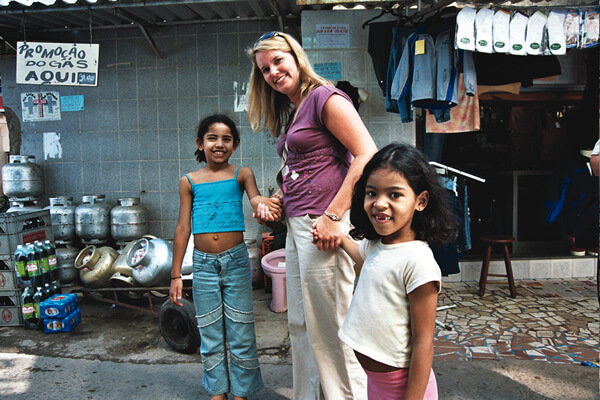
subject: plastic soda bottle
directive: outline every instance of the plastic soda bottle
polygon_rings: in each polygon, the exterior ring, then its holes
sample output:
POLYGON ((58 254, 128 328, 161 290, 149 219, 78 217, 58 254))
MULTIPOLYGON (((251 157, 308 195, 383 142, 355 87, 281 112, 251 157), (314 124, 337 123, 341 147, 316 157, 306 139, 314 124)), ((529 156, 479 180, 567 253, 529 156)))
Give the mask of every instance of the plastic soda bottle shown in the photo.
POLYGON ((44 283, 51 283, 52 281, 50 273, 50 270, 48 258, 48 253, 42 242, 36 241, 34 244, 35 249, 39 254, 40 260, 40 264, 42 275, 42 279, 44 283))
POLYGON ((39 254, 36 250, 33 243, 29 243, 26 249, 27 263, 26 267, 31 283, 31 287, 42 287, 43 283, 42 276, 42 272, 40 268, 40 261, 39 254))
POLYGON ((22 313, 23 319, 23 324, 25 329, 38 329, 38 318, 36 315, 34 303, 34 294, 35 290, 31 287, 26 287, 23 292, 21 296, 22 313))
POLYGON ((31 284, 29 275, 27 271, 27 255, 25 249, 23 245, 19 244, 16 249, 14 255, 15 268, 17 276, 17 283, 19 287, 23 288, 31 284))
POLYGON ((60 292, 60 282, 58 274, 57 266, 56 249, 54 245, 50 240, 46 240, 43 245, 47 252, 48 256, 48 261, 52 283, 53 288, 56 294, 60 292))
POLYGON ((51 283, 52 282, 46 282, 42 288, 42 291, 44 300, 53 296, 55 293, 53 286, 51 283))
POLYGON ((41 317, 40 310, 40 303, 44 300, 45 300, 42 288, 41 286, 38 286, 33 296, 34 306, 35 312, 35 316, 37 320, 36 328, 42 329, 43 327, 43 318, 41 317))

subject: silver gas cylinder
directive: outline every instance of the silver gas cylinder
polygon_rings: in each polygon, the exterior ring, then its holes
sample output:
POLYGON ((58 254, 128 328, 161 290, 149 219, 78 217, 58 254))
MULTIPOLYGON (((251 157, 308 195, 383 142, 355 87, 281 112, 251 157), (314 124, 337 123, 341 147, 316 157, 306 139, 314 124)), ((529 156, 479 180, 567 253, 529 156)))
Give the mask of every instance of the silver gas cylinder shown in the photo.
POLYGON ((252 284, 254 288, 259 287, 264 284, 264 273, 261 264, 261 251, 256 244, 256 240, 252 239, 245 239, 245 243, 249 254, 251 268, 252 274, 252 284))
POLYGON ((126 197, 117 200, 118 205, 112 208, 110 212, 111 235, 118 245, 123 246, 128 242, 135 240, 147 234, 148 228, 148 213, 147 208, 140 204, 140 197, 126 197))
POLYGON ((84 195, 82 198, 82 203, 75 208, 75 233, 85 244, 96 244, 106 242, 110 235, 110 207, 105 201, 105 195, 84 195))
POLYGON ((70 196, 60 196, 48 198, 50 205, 44 208, 49 210, 52 223, 52 228, 54 235, 55 243, 60 244, 71 243, 75 238, 75 211, 76 207, 73 203, 73 198, 70 196))
POLYGON ((6 211, 6 213, 26 213, 31 212, 40 211, 44 208, 38 205, 38 201, 30 201, 14 200, 12 198, 9 202, 10 206, 6 211))
POLYGON ((2 186, 5 195, 11 199, 14 198, 23 201, 27 201, 38 200, 44 191, 43 175, 43 171, 40 165, 35 162, 35 156, 29 155, 9 155, 9 162, 2 167, 2 186))
POLYGON ((126 260, 127 264, 132 268, 132 275, 136 282, 145 287, 158 286, 168 286, 170 283, 170 275, 172 264, 172 251, 173 253, 172 243, 168 242, 161 238, 157 238, 150 240, 147 238, 142 238, 134 242, 127 253, 126 260))
POLYGON ((70 286, 75 284, 78 282, 79 272, 75 267, 75 260, 79 252, 78 248, 68 245, 60 245, 56 247, 57 270, 61 286, 70 286))

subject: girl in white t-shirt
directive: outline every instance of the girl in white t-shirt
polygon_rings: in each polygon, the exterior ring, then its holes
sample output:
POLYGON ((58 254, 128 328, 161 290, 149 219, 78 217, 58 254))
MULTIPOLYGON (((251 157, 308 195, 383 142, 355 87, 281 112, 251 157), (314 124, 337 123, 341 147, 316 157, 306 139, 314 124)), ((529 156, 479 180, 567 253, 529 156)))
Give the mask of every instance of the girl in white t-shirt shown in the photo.
POLYGON ((437 385, 432 368, 433 356, 433 344, 437 299, 441 286, 441 273, 428 243, 439 244, 454 240, 459 225, 444 201, 444 190, 434 169, 430 166, 422 152, 412 146, 403 144, 390 144, 375 154, 365 167, 362 175, 355 185, 351 208, 351 221, 354 228, 349 234, 355 239, 368 239, 358 243, 343 235, 342 247, 352 257, 361 273, 348 314, 339 333, 340 339, 354 350, 368 378, 368 400, 409 399, 437 399, 437 385))

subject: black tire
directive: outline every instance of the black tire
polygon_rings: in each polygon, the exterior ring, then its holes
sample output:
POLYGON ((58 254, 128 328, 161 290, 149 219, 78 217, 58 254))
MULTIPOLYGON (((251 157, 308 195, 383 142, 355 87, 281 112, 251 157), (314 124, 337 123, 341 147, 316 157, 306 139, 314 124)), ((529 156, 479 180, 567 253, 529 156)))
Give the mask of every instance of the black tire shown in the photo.
POLYGON ((161 306, 158 317, 160 331, 167 344, 177 352, 185 354, 192 354, 198 351, 200 344, 200 336, 195 315, 195 309, 192 302, 181 298, 182 307, 171 303, 170 300, 166 300, 161 306))

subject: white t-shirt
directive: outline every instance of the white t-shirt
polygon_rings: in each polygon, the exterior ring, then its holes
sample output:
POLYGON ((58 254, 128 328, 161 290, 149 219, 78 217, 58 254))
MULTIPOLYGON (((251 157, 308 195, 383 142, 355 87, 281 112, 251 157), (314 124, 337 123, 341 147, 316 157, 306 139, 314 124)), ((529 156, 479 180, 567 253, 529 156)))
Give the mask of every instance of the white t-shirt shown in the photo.
POLYGON ((351 348, 381 363, 400 368, 409 368, 412 349, 408 294, 418 287, 429 282, 438 282, 441 290, 441 271, 428 244, 422 241, 414 241, 389 245, 384 244, 379 240, 375 241, 363 240, 359 246, 359 250, 364 262, 360 277, 346 318, 338 334, 339 338, 351 348))

